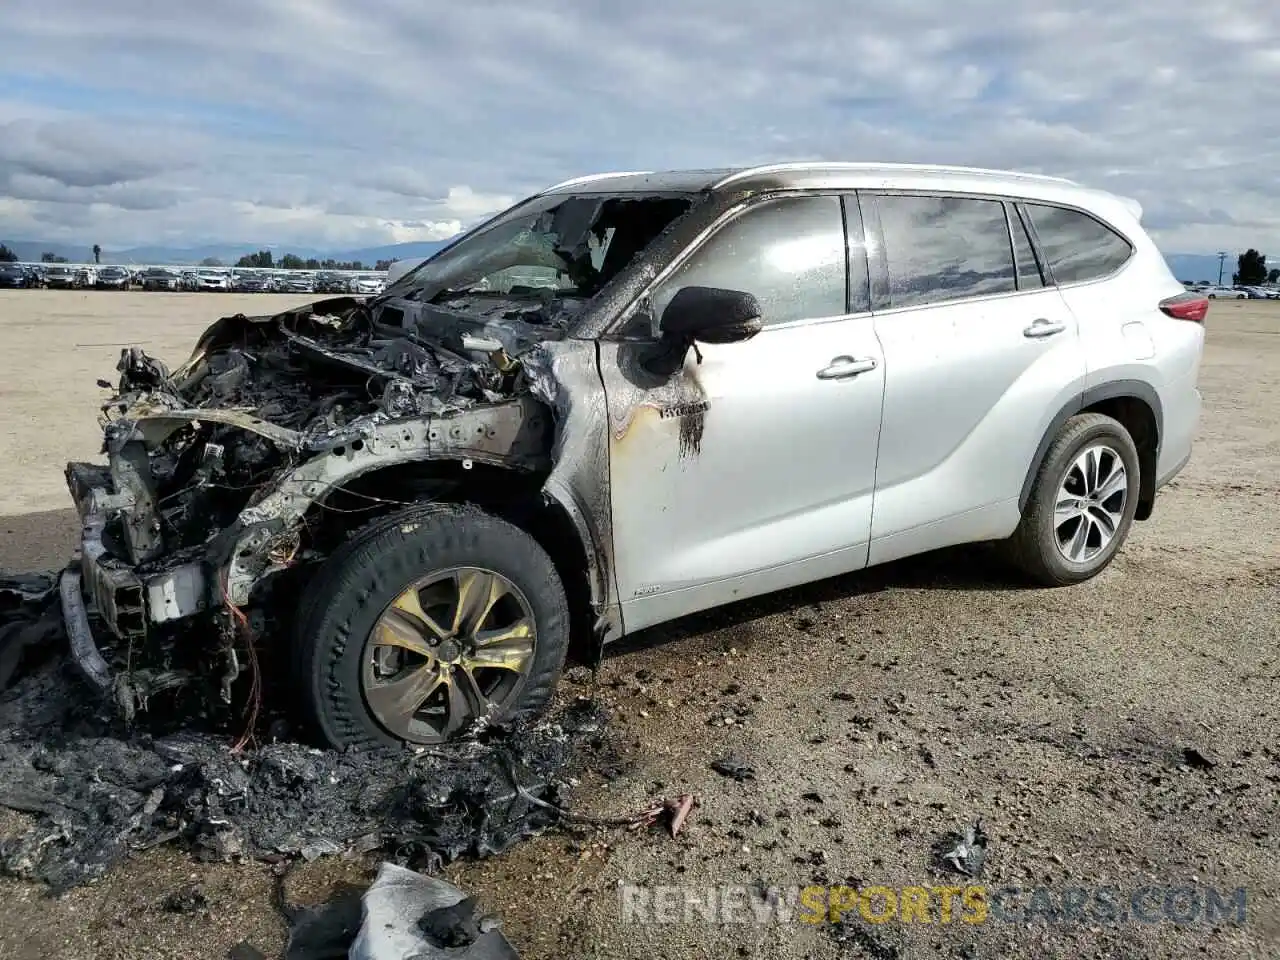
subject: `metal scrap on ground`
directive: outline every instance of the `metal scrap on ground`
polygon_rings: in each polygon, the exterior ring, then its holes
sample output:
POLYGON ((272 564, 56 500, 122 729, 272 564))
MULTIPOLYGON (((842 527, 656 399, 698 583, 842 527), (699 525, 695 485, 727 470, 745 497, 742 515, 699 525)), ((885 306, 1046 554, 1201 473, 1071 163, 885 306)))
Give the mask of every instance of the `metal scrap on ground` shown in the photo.
POLYGON ((714 760, 710 765, 711 769, 722 776, 739 781, 743 781, 754 778, 755 774, 754 768, 731 757, 714 760))
MULTIPOLYGON (((338 889, 326 902, 309 908, 283 907, 291 925, 283 960, 487 960, 519 960, 519 955, 502 932, 496 919, 481 915, 474 900, 451 884, 390 863, 382 863, 374 881, 364 893, 349 884, 338 889)), ((233 946, 228 960, 260 960, 266 956, 247 940, 233 946)))
POLYGON ((980 817, 960 832, 945 838, 939 842, 940 858, 944 865, 961 874, 973 878, 980 876, 985 863, 988 840, 980 817))

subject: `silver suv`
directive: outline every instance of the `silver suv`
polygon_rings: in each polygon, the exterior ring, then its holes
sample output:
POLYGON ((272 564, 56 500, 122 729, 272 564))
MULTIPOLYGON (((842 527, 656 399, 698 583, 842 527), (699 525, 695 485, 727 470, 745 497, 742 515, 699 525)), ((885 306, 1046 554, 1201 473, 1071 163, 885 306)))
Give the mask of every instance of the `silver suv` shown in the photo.
POLYGON ((115 651, 162 648, 169 663, 206 631, 202 656, 221 655, 224 698, 243 688, 251 632, 292 628, 292 664, 305 713, 330 744, 431 743, 534 714, 548 702, 574 633, 603 642, 696 611, 952 544, 997 540, 1034 582, 1063 586, 1097 575, 1189 457, 1201 401, 1196 385, 1208 299, 1183 290, 1140 225, 1137 204, 1060 179, 963 168, 857 164, 788 164, 751 169, 602 175, 566 182, 527 199, 469 232, 366 303, 342 296, 271 317, 228 317, 211 326, 186 364, 174 372, 136 350, 126 354, 106 436, 109 466, 70 465, 69 483, 86 523, 82 573, 67 573, 61 594, 79 658, 94 681, 112 689, 115 651), (107 623, 102 653, 87 628, 90 607, 107 623))

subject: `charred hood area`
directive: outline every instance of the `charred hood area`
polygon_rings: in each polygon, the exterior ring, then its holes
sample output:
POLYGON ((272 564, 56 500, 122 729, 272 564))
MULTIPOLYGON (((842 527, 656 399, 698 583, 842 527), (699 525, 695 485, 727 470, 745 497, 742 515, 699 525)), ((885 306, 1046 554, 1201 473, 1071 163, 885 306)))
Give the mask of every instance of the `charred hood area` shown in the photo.
MULTIPOLYGON (((173 372, 135 347, 122 354, 117 394, 105 406, 108 451, 140 434, 146 443, 153 491, 158 508, 164 553, 196 546, 233 521, 255 493, 275 475, 307 457, 367 438, 377 425, 404 418, 449 417, 478 404, 495 404, 527 392, 520 366, 507 351, 528 350, 542 336, 561 334, 561 324, 528 324, 522 317, 544 318, 545 305, 484 304, 482 316, 511 314, 518 324, 496 336, 475 322, 434 315, 444 334, 431 342, 407 327, 380 322, 366 305, 340 298, 274 317, 231 317, 218 321, 201 339, 191 360, 173 372), (181 428, 160 436, 171 413, 181 428), (474 335, 465 328, 483 328, 474 335)), ((382 312, 403 321, 404 311, 391 306, 382 312)))

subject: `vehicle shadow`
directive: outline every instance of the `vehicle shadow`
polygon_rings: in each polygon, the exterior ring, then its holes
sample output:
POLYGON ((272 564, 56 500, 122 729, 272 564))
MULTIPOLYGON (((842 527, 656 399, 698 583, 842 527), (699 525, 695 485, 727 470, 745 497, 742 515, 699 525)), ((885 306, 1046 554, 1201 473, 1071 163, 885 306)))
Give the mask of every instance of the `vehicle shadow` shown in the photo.
POLYGON ((74 507, 19 515, 0 515, 0 571, 15 571, 52 570, 65 567, 76 549, 80 524, 74 507))
POLYGON ((604 652, 606 656, 649 649, 699 634, 720 630, 743 627, 760 618, 778 614, 793 613, 801 616, 804 608, 894 589, 914 589, 999 592, 1032 589, 1031 585, 1002 559, 992 544, 970 544, 944 549, 730 604, 640 631, 607 645, 604 652))

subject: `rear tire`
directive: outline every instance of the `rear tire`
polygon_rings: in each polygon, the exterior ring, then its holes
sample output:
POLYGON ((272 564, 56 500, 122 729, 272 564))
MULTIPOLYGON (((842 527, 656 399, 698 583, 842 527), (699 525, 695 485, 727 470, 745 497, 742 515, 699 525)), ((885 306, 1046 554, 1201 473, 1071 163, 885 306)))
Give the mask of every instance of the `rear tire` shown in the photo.
POLYGON ((1086 413, 1071 418, 1063 425, 1041 464, 1019 526, 1005 545, 1008 558, 1033 580, 1048 587, 1076 584, 1099 574, 1111 561, 1129 533, 1137 506, 1140 476, 1138 452, 1131 436, 1121 423, 1100 413, 1086 413))
MULTIPOLYGON (((419 654, 409 653, 389 667, 387 680, 375 676, 389 647, 373 644, 373 638, 385 639, 384 625, 393 605, 400 611, 406 594, 421 602, 424 621, 439 625, 448 618, 432 614, 430 593, 419 593, 415 585, 437 576, 448 580, 451 571, 486 571, 513 589, 500 602, 514 601, 532 624, 532 654, 520 657, 520 678, 513 682, 507 677, 508 668, 495 669, 494 691, 505 690, 486 721, 509 723, 534 718, 546 708, 561 673, 569 645, 570 623, 566 595, 552 560, 529 533, 473 506, 436 504, 401 511, 376 521, 357 533, 331 556, 309 587, 300 605, 295 638, 296 680, 304 712, 324 741, 332 746, 364 748, 459 739, 467 730, 433 736, 427 719, 407 719, 403 725, 384 722, 368 694, 372 691, 377 704, 380 691, 430 664, 432 657, 405 665, 419 654)), ((451 694, 476 688, 462 681, 491 668, 448 666, 446 660, 468 662, 451 640, 448 647, 434 647, 439 656, 435 669, 451 677, 433 696, 449 701, 451 694)), ((435 709, 430 699, 403 715, 422 718, 435 709)), ((491 619, 485 631, 478 622, 473 633, 498 634, 491 619)), ((452 717, 452 700, 440 709, 452 717)))

